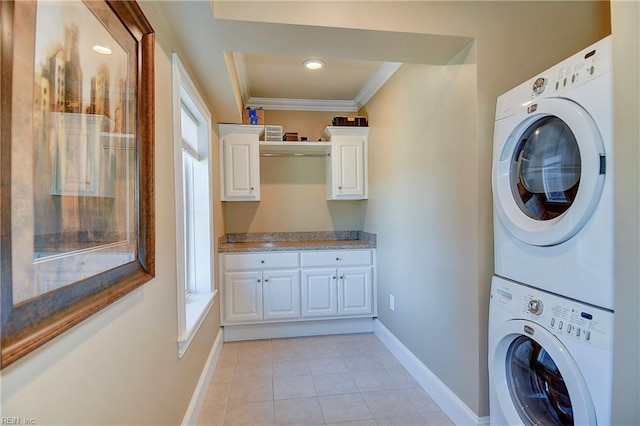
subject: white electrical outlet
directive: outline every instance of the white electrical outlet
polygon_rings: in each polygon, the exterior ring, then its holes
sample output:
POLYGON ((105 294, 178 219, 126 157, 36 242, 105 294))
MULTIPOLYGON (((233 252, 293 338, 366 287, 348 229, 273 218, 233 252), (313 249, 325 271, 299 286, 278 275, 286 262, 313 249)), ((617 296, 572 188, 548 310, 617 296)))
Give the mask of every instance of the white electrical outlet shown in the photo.
POLYGON ((395 308, 394 297, 392 294, 390 294, 389 299, 390 310, 393 311, 394 311, 395 308))

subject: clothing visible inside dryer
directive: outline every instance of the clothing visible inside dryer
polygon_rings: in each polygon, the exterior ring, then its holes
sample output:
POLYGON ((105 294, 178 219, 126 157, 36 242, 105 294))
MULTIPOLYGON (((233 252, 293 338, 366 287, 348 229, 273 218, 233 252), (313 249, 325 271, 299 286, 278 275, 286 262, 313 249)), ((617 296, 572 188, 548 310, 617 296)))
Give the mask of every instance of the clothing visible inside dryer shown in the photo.
POLYGON ((546 220, 554 218, 563 213, 569 208, 576 196, 581 174, 581 161, 579 148, 573 132, 562 120, 553 116, 548 116, 537 121, 531 125, 523 135, 519 146, 514 155, 511 171, 514 195, 521 209, 529 216, 538 220, 546 220))

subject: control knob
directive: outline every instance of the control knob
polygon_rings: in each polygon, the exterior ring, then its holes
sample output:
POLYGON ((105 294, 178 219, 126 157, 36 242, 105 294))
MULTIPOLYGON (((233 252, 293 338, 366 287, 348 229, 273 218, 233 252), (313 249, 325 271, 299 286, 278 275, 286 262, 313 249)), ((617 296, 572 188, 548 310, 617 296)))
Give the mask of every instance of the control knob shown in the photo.
POLYGON ((547 79, 542 77, 540 77, 535 80, 532 87, 533 91, 536 95, 540 95, 545 89, 547 85, 547 79))
POLYGON ((529 301, 528 308, 529 312, 535 315, 539 315, 542 313, 543 309, 543 305, 542 301, 535 299, 529 301))

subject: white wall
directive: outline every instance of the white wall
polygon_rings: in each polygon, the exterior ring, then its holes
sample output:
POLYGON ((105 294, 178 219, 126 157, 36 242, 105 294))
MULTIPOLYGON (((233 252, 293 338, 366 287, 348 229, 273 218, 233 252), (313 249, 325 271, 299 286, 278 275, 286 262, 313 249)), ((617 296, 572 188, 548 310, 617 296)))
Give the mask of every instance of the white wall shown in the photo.
MULTIPOLYGON (((181 422, 205 361, 219 328, 219 309, 218 300, 183 358, 178 359, 176 304, 176 266, 172 129, 171 68, 172 36, 166 33, 151 4, 143 3, 143 8, 156 32, 155 68, 156 144, 155 151, 156 173, 156 278, 0 372, 2 416, 28 417, 35 420, 36 424, 60 425, 83 424, 177 424, 181 422)), ((222 231, 220 202, 215 202, 216 232, 222 231)), ((219 152, 215 139, 212 153, 219 152)), ((219 200, 219 190, 214 197, 219 200)))

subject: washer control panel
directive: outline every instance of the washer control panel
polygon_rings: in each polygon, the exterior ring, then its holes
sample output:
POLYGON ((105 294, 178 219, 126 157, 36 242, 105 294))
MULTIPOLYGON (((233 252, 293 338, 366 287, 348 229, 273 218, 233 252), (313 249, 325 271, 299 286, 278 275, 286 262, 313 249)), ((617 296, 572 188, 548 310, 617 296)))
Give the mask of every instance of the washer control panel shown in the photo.
POLYGON ((613 312, 600 308, 582 303, 530 287, 501 280, 501 284, 492 289, 491 303, 496 303, 516 319, 525 319, 537 323, 561 339, 569 339, 580 342, 586 345, 608 349, 612 347, 613 331, 613 312))

